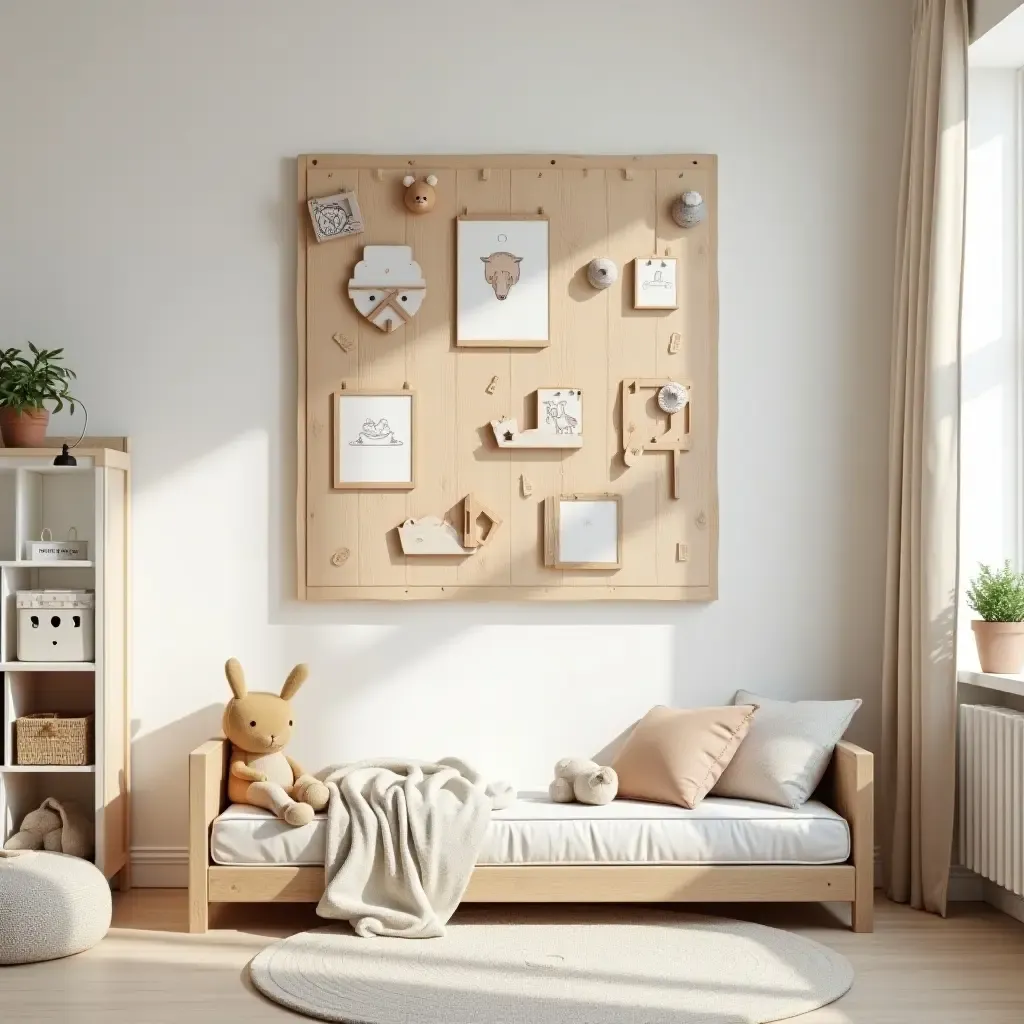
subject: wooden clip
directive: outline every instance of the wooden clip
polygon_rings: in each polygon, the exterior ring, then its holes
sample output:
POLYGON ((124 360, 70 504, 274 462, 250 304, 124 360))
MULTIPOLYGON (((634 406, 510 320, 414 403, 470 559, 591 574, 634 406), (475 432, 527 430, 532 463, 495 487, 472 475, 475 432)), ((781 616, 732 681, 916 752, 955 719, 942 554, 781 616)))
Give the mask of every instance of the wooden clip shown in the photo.
POLYGON ((340 389, 342 390, 346 390, 347 388, 347 382, 343 380, 340 384, 340 389))
POLYGON ((633 181, 633 173, 632 169, 627 167, 623 171, 624 180, 629 181, 633 181))
POLYGON ((499 380, 498 376, 493 376, 485 389, 486 393, 490 395, 494 394, 499 380))
POLYGON ((480 180, 484 181, 488 181, 490 177, 490 168, 483 168, 480 172, 480 180))
POLYGON ((530 497, 533 493, 533 484, 527 477, 525 474, 521 474, 520 480, 522 495, 524 497, 530 497))
POLYGON ((681 334, 677 332, 673 332, 670 336, 668 351, 670 355, 678 354, 681 348, 681 334))
POLYGON ((407 382, 403 382, 403 390, 411 390, 410 385, 410 383, 406 381, 407 382))
POLYGON ((468 216, 468 209, 467 205, 462 207, 461 215, 464 216, 468 216))
POLYGON ((378 182, 382 182, 384 177, 383 170, 384 169, 378 168, 375 171, 375 177, 378 182))
POLYGON ((538 214, 539 216, 543 216, 545 215, 545 211, 543 206, 539 207, 538 208, 538 214))

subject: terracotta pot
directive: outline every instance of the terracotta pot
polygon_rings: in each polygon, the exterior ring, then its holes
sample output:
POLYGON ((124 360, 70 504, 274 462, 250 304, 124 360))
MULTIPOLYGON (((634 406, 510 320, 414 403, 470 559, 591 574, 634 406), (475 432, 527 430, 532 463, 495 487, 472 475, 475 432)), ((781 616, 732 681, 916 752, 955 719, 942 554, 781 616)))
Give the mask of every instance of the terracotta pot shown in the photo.
POLYGON ((50 414, 46 408, 16 410, 9 407, 0 407, 0 431, 5 447, 18 448, 45 447, 45 440, 50 414))
POLYGON ((981 620, 972 620, 972 628, 974 632, 982 671, 988 673, 1010 675, 1020 674, 1024 668, 1024 622, 989 622, 981 620))

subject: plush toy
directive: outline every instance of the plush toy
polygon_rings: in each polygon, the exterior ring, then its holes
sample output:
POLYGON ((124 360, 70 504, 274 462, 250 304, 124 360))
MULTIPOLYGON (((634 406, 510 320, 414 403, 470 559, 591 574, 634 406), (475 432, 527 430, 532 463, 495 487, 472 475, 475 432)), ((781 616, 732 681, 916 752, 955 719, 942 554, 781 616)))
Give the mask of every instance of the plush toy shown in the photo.
POLYGON ((224 667, 234 698, 226 703, 222 724, 224 734, 231 743, 228 795, 232 802, 253 804, 272 811, 291 826, 301 826, 311 822, 315 812, 326 807, 329 795, 326 785, 309 775, 294 759, 282 752, 292 737, 294 719, 290 701, 308 677, 308 667, 303 664, 295 666, 286 680, 279 696, 268 692, 248 692, 241 665, 231 658, 224 667))
POLYGON ((70 802, 62 802, 52 798, 46 798, 38 809, 28 812, 22 821, 20 830, 11 836, 4 845, 4 849, 9 851, 42 850, 91 859, 94 851, 94 830, 92 822, 80 809, 70 802))
POLYGON ((597 805, 607 804, 615 798, 618 788, 618 778, 616 773, 611 767, 602 767, 590 760, 574 758, 566 758, 557 762, 554 769, 555 777, 549 787, 549 795, 552 802, 563 803, 571 802, 575 799, 582 803, 597 805))
POLYGON ((404 203, 409 211, 416 214, 426 213, 433 209, 436 198, 435 187, 439 180, 432 173, 420 182, 412 175, 406 175, 402 182, 405 187, 404 203))

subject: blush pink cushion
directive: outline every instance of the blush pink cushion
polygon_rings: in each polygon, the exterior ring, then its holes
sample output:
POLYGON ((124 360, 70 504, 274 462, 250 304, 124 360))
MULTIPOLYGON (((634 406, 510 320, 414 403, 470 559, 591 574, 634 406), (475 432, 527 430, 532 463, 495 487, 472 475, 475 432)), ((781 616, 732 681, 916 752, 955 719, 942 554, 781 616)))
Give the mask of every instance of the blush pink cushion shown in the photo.
POLYGON ((739 747, 749 728, 756 709, 755 705, 730 706, 692 709, 674 709, 661 706, 655 707, 636 724, 611 763, 619 778, 618 797, 670 804, 692 809, 710 792, 739 747))

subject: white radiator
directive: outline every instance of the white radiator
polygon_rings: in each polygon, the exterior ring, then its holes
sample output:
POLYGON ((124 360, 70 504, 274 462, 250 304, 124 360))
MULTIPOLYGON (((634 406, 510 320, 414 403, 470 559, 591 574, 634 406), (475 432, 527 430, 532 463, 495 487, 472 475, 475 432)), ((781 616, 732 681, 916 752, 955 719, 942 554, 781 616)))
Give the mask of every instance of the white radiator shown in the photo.
POLYGON ((961 865, 1019 895, 1024 897, 1024 713, 1003 708, 975 705, 961 705, 959 721, 959 857, 961 865))

